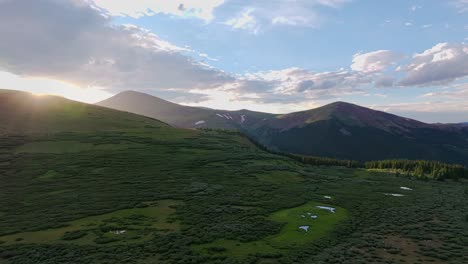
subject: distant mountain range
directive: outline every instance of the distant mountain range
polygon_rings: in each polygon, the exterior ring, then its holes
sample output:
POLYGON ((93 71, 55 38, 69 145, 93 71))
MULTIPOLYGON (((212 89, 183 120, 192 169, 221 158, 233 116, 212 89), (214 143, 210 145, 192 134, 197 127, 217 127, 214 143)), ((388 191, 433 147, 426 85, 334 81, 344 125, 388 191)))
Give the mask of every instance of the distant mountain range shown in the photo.
POLYGON ((423 159, 460 163, 468 165, 468 125, 429 124, 344 102, 337 102, 314 109, 282 115, 256 112, 246 110, 230 111, 184 106, 169 102, 153 96, 137 92, 127 91, 116 95, 108 99, 98 103, 98 105, 151 117, 178 127, 189 128, 202 128, 235 129, 241 130, 261 143, 275 150, 299 154, 358 160, 374 160, 394 158, 423 159))
POLYGON ((118 94, 106 100, 97 103, 97 105, 138 114, 158 119, 177 127, 188 128, 208 128, 231 129, 240 129, 254 126, 263 120, 276 117, 276 115, 245 110, 233 111, 217 110, 206 108, 185 106, 173 103, 147 94, 131 91, 127 91, 118 94))

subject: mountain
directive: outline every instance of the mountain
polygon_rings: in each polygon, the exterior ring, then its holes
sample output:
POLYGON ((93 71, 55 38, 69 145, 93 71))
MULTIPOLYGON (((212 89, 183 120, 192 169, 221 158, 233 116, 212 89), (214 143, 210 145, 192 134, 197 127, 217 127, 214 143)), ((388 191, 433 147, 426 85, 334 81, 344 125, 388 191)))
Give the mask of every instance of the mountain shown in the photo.
POLYGON ((417 121, 343 102, 336 102, 316 109, 283 115, 269 120, 252 130, 256 138, 266 145, 274 147, 282 151, 308 155, 326 156, 344 159, 368 160, 399 158, 437 160, 466 164, 468 159, 468 131, 456 126, 428 124, 417 121))
POLYGON ((429 124, 414 120, 344 102, 337 102, 314 109, 281 115, 254 112, 246 110, 236 111, 225 111, 202 108, 189 107, 171 103, 149 95, 135 92, 124 92, 97 104, 98 105, 144 115, 158 119, 175 126, 189 128, 201 127, 231 129, 239 129, 263 144, 274 150, 299 154, 358 160, 371 160, 397 158, 438 160, 457 163, 468 164, 468 130, 458 125, 429 124))
POLYGON ((271 117, 275 115, 245 110, 233 111, 217 110, 206 108, 193 107, 180 105, 146 94, 133 91, 127 91, 118 94, 106 100, 97 103, 97 105, 138 114, 159 119, 172 125, 177 127, 188 128, 202 128, 239 129, 253 125, 265 118, 271 117))

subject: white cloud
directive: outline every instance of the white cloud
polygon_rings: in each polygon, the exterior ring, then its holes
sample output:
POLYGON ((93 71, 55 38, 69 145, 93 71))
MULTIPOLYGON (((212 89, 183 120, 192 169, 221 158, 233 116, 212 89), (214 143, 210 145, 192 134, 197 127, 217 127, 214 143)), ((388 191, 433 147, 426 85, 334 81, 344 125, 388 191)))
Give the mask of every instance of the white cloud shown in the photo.
POLYGON ((251 73, 238 77, 238 81, 231 84, 228 89, 236 93, 240 99, 252 98, 256 98, 256 101, 263 103, 290 103, 294 102, 299 103, 314 100, 327 100, 348 94, 362 93, 361 87, 371 84, 372 80, 367 75, 356 72, 352 72, 342 69, 330 72, 313 72, 298 68, 288 68, 281 70, 276 70, 251 73))
POLYGON ((381 72, 385 70, 390 66, 395 64, 399 60, 403 57, 402 56, 394 52, 387 50, 380 50, 366 53, 358 53, 353 56, 351 68, 355 71, 363 72, 368 73, 377 72, 381 72))
POLYGON ((243 29, 248 30, 254 33, 258 33, 258 27, 256 19, 252 16, 252 11, 253 13, 254 9, 246 9, 241 13, 237 16, 233 18, 226 21, 225 24, 232 27, 234 29, 243 29))
POLYGON ((445 112, 460 113, 464 113, 465 117, 468 118, 468 105, 464 102, 459 102, 443 101, 435 99, 437 100, 419 102, 407 103, 400 103, 376 106, 375 108, 380 109, 384 111, 397 113, 406 112, 415 112, 438 113, 445 112))
POLYGON ((128 16, 136 18, 144 16, 151 16, 155 14, 160 13, 184 17, 195 17, 206 21, 210 21, 214 18, 213 13, 214 9, 224 3, 224 0, 148 0, 93 0, 95 5, 108 11, 109 14, 113 16, 128 16))
MULTIPOLYGON (((464 83, 458 84, 448 88, 440 90, 427 93, 422 96, 422 97, 427 98, 435 98, 439 99, 443 98, 453 100, 460 100, 464 102, 467 100, 468 96, 468 82, 464 83)), ((467 106, 468 108, 468 103, 467 106)))
POLYGON ((283 16, 279 16, 272 19, 272 24, 275 25, 288 25, 292 26, 303 25, 313 25, 312 21, 311 20, 315 17, 295 16, 288 16, 290 17, 283 16))
POLYGON ((414 5, 413 4, 410 8, 411 11, 415 12, 417 10, 422 8, 422 6, 414 5))
POLYGON ((439 43, 431 48, 413 56, 409 64, 400 67, 400 71, 407 73, 400 82, 400 85, 404 86, 425 85, 436 85, 445 84, 457 79, 468 75, 468 44, 463 43, 459 44, 439 43))
POLYGON ((451 4, 461 13, 468 12, 468 0, 451 0, 451 4))
POLYGON ((208 89, 233 80, 234 78, 205 64, 195 61, 185 54, 191 50, 173 45, 147 30, 131 25, 112 25, 109 18, 104 17, 99 11, 74 0, 48 0, 38 1, 16 0, 6 0, 0 2, 0 58, 0 70, 27 77, 38 77, 54 79, 72 83, 80 87, 100 87, 115 91, 133 89, 182 89, 200 87, 208 89))
POLYGON ((288 0, 279 0, 275 1, 263 0, 250 1, 240 0, 234 0, 228 3, 231 3, 234 11, 237 9, 237 15, 224 22, 236 29, 244 29, 256 33, 266 26, 282 25, 291 26, 318 27, 327 19, 323 12, 323 8, 334 9, 339 8, 352 0, 298 0, 294 1, 288 0))
POLYGON ((351 0, 318 0, 312 1, 314 0, 308 0, 308 2, 314 2, 317 4, 334 8, 338 8, 345 4, 346 3, 351 2, 351 0))
POLYGON ((392 87, 395 85, 395 81, 396 81, 394 77, 390 76, 382 75, 375 77, 374 83, 375 87, 379 88, 392 87))
POLYGON ((208 54, 204 53, 199 53, 198 55, 199 57, 207 59, 213 61, 219 61, 219 59, 210 57, 208 54))

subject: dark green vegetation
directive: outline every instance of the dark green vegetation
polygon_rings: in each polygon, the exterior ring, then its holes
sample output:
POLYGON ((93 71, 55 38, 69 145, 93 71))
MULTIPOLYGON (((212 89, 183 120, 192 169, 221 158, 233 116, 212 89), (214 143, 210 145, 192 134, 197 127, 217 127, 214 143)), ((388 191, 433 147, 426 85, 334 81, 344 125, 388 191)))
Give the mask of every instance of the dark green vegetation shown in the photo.
MULTIPOLYGON (((265 151, 293 159, 304 164, 319 166, 338 166, 350 168, 363 168, 373 170, 380 170, 387 171, 398 174, 398 175, 402 173, 407 176, 415 177, 425 179, 433 179, 438 180, 451 179, 455 180, 463 178, 468 178, 468 168, 462 165, 456 164, 450 164, 437 161, 415 160, 398 159, 361 162, 353 160, 344 160, 322 157, 306 156, 295 154, 281 152, 273 150, 259 143, 250 137, 246 136, 254 144, 259 148, 265 151)), ((209 131, 208 129, 204 129, 205 131, 209 131)), ((240 132, 239 135, 243 135, 240 132)))
POLYGON ((158 121, 133 115, 68 101, 57 97, 37 97, 17 92, 0 92, 0 124, 7 124, 0 131, 0 263, 285 263, 447 263, 468 262, 468 185, 466 181, 422 181, 389 173, 337 167, 324 167, 305 165, 287 157, 265 152, 237 133, 174 129, 158 121), (319 216, 316 223, 312 219, 307 233, 293 226, 305 224, 295 216, 309 211, 319 216), (337 216, 313 209, 317 204, 335 207, 337 216), (26 125, 27 116, 39 116, 41 122, 32 120, 26 125), (28 99, 30 104, 18 104, 28 99))
POLYGON ((363 168, 371 170, 381 170, 413 177, 425 179, 432 179, 439 180, 450 179, 457 180, 463 178, 468 179, 468 170, 465 166, 457 164, 450 164, 437 161, 415 160, 402 160, 402 159, 361 162, 349 160, 343 160, 328 158, 304 156, 297 155, 295 154, 281 153, 276 152, 276 154, 286 156, 305 164, 308 164, 318 166, 340 166, 350 168, 363 168))
POLYGON ((390 159, 435 160, 468 166, 468 127, 458 124, 449 125, 433 124, 428 124, 413 120, 343 102, 338 102, 311 110, 281 115, 277 115, 253 112, 245 110, 235 111, 225 111, 202 108, 189 107, 171 103, 152 96, 134 92, 123 92, 98 104, 100 105, 152 117, 179 127, 194 128, 236 129, 242 131, 269 148, 278 151, 309 156, 314 156, 363 161, 390 159))
POLYGON ((421 178, 441 179, 445 179, 449 178, 451 179, 468 178, 468 169, 461 165, 457 165, 447 164, 435 161, 426 161, 418 160, 414 161, 408 160, 385 160, 381 161, 366 162, 365 167, 369 169, 391 170, 397 173, 401 173, 421 178))

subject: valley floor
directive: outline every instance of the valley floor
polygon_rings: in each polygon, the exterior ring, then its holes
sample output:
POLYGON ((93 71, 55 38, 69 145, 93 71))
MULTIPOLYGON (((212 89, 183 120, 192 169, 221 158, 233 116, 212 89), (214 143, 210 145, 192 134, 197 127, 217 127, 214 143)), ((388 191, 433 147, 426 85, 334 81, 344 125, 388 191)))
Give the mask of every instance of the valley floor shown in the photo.
POLYGON ((168 127, 148 127, 140 131, 118 132, 62 133, 51 135, 21 135, 0 138, 0 263, 281 263, 468 263, 468 182, 424 181, 383 172, 335 167, 319 167, 300 164, 288 158, 261 151, 244 138, 235 133, 214 131, 176 130, 168 127))

